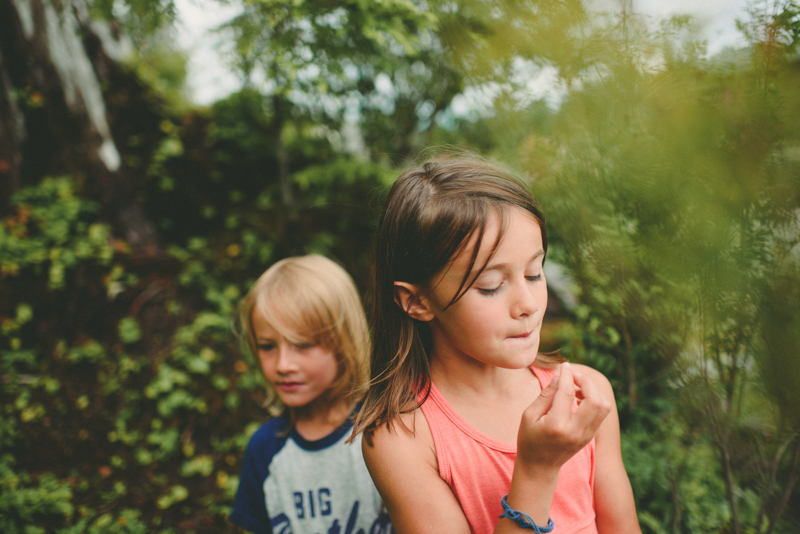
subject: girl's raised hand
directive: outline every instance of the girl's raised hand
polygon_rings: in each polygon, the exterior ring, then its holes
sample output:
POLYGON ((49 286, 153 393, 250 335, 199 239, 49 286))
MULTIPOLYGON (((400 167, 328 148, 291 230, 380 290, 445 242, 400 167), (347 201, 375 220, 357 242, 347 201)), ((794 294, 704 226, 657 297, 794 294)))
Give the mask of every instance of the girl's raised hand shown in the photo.
POLYGON ((611 409, 611 404, 593 383, 591 380, 579 373, 574 373, 568 362, 561 365, 558 373, 540 395, 525 411, 522 418, 518 435, 518 453, 515 467, 523 473, 539 476, 548 472, 556 474, 561 465, 587 444, 595 435, 601 424, 611 409), (580 401, 577 411, 573 412, 572 408, 576 398, 576 389, 580 401))
MULTIPOLYGON (((574 374, 570 364, 564 363, 550 383, 523 413, 517 440, 517 456, 507 502, 512 508, 528 513, 539 526, 548 524, 549 513, 561 466, 593 438, 612 406, 592 381, 578 373, 574 374), (577 410, 573 412, 577 392, 580 401, 577 410)), ((500 521, 497 532, 512 532, 516 527, 512 521, 500 521)))

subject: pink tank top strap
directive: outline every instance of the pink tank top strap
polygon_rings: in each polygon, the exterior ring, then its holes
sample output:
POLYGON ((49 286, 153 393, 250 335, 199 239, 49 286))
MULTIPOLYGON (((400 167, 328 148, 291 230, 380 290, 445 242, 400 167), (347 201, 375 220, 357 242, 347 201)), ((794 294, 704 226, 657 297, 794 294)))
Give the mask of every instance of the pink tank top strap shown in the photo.
POLYGON ((556 373, 555 369, 544 368, 533 365, 530 368, 538 379, 540 383, 541 388, 544 389, 549 386, 549 385, 556 373))

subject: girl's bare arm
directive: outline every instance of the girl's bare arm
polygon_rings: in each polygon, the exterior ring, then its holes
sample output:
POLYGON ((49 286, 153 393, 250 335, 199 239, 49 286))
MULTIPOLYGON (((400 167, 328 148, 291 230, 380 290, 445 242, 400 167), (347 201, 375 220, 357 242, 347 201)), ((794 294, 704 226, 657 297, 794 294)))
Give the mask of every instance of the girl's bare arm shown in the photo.
POLYGON ((635 507, 632 489, 621 457, 619 420, 612 388, 607 378, 601 373, 593 369, 579 365, 573 366, 593 382, 611 403, 613 407, 597 432, 595 446, 596 459, 594 493, 597 518, 596 522, 599 534, 620 533, 641 534, 635 507))
MULTIPOLYGON (((469 533, 470 528, 459 504, 448 485, 440 478, 432 435, 421 410, 401 416, 408 430, 397 421, 390 430, 384 426, 374 432, 372 447, 363 440, 363 453, 368 468, 389 512, 395 530, 400 534, 436 532, 469 533)), ((562 374, 562 381, 551 384, 526 411, 521 424, 517 459, 507 502, 514 508, 527 513, 540 525, 546 526, 560 466, 592 438, 610 407, 601 393, 589 382, 582 387, 584 398, 577 414, 571 411, 576 386, 568 367, 562 374)), ((499 534, 523 532, 513 521, 502 519, 493 532, 499 534)))
POLYGON ((420 532, 451 532, 455 534, 470 532, 469 526, 458 502, 448 485, 439 476, 432 434, 420 409, 410 414, 402 414, 389 430, 386 425, 375 430, 372 437, 373 445, 367 445, 367 439, 362 440, 363 456, 373 480, 388 510, 395 531, 399 533, 420 532))

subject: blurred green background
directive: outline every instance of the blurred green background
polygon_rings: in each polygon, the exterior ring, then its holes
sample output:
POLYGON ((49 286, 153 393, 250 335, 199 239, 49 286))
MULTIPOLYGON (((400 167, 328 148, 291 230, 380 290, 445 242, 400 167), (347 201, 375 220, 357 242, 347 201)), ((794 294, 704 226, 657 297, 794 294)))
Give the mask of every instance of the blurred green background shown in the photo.
POLYGON ((186 98, 186 57, 174 44, 176 9, 171 0, 0 0, 0 533, 225 532, 244 445, 267 414, 261 407, 263 378, 232 330, 233 308, 255 279, 270 263, 289 255, 318 251, 343 263, 369 299, 370 241, 385 190, 409 159, 428 146, 459 146, 499 159, 523 175, 544 207, 551 239, 547 272, 552 298, 541 347, 602 370, 614 385, 621 419, 623 452, 644 533, 800 533, 800 389, 800 6, 794 1, 752 1, 738 23, 747 45, 710 54, 690 16, 648 21, 624 1, 620 10, 599 14, 579 0, 349 0, 223 0, 241 13, 218 28, 225 60, 242 89, 205 107, 186 98), (549 99, 530 97, 530 80, 545 72, 557 90, 549 99))

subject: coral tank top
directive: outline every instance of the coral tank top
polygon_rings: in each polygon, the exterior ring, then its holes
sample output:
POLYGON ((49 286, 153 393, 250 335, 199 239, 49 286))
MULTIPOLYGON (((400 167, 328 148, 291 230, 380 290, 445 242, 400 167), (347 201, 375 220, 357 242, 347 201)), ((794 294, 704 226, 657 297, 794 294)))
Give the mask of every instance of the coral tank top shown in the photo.
MULTIPOLYGON (((449 485, 460 504, 474 534, 492 533, 502 513, 501 499, 509 490, 516 456, 516 445, 510 445, 491 438, 475 430, 449 404, 433 383, 429 397, 420 407, 432 432, 438 463, 440 477, 449 485)), ((597 534, 593 493, 595 457, 595 440, 593 439, 561 467, 550 514, 555 526, 554 534, 597 534)), ((543 389, 548 386, 556 371, 530 366, 543 389)), ((577 401, 573 406, 573 412, 577 410, 577 401)))

